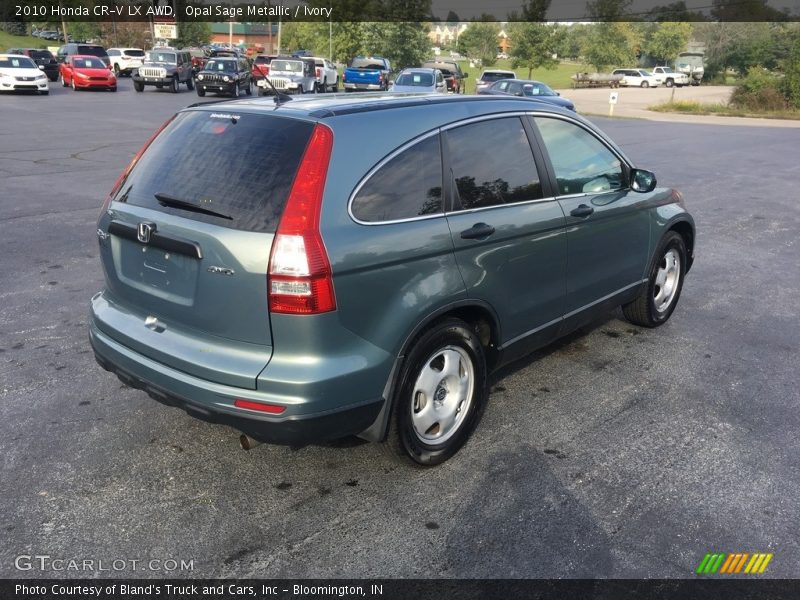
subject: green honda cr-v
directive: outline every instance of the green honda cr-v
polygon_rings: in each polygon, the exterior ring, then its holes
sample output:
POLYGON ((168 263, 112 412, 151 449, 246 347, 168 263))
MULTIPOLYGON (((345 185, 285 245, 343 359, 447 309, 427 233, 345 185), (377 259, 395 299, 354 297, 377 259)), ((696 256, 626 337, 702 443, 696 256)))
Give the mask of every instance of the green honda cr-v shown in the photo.
POLYGON ((387 441, 419 464, 439 464, 460 449, 479 419, 487 397, 487 375, 500 366, 550 342, 620 304, 629 320, 649 328, 664 323, 674 311, 695 247, 695 227, 678 191, 657 187, 654 174, 635 168, 612 141, 576 113, 531 100, 499 97, 380 96, 255 99, 189 107, 167 121, 119 179, 102 210, 97 232, 107 285, 91 302, 90 339, 99 363, 126 383, 199 418, 236 427, 245 446, 260 441, 295 444, 354 435, 373 441, 387 441))

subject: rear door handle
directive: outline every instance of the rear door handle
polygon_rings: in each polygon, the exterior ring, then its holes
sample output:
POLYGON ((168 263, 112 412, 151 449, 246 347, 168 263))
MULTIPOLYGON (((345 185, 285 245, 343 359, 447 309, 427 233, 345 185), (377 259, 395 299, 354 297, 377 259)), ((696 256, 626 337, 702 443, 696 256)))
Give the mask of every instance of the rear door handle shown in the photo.
POLYGON ((470 228, 461 232, 459 236, 463 239, 484 239, 495 233, 495 228, 485 223, 476 223, 470 228))
POLYGON ((594 212, 594 208, 589 206, 585 204, 581 204, 569 213, 571 216, 583 218, 590 216, 594 212))

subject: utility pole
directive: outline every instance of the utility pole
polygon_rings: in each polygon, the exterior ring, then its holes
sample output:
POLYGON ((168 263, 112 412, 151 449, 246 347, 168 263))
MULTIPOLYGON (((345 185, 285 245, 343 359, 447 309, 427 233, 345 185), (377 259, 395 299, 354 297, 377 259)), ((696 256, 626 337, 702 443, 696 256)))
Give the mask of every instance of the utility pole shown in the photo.
POLYGON ((68 38, 68 34, 67 30, 66 21, 64 17, 63 5, 62 0, 59 0, 59 11, 62 15, 62 30, 63 40, 66 45, 68 38))

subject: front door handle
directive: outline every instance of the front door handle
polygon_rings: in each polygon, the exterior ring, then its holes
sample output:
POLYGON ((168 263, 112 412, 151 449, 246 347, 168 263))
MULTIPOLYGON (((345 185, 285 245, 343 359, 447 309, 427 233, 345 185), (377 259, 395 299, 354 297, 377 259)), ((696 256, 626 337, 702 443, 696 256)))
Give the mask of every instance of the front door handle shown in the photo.
POLYGON ((594 213, 594 208, 589 206, 585 204, 581 204, 571 211, 570 215, 575 217, 584 218, 589 216, 594 213))
POLYGON ((485 223, 476 223, 470 228, 461 232, 459 236, 463 239, 484 239, 495 233, 495 228, 485 223))

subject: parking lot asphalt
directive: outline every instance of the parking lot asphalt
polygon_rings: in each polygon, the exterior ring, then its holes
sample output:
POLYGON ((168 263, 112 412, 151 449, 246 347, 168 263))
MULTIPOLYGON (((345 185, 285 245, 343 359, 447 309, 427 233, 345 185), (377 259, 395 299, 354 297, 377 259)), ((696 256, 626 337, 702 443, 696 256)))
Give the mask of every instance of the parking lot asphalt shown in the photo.
POLYGON ((87 339, 88 302, 103 285, 94 226, 101 204, 122 169, 155 128, 180 107, 198 100, 193 92, 133 92, 130 80, 122 79, 118 93, 77 92, 53 86, 50 97, 0 95, 0 449, 0 577, 79 577, 98 572, 18 570, 14 560, 21 555, 125 563, 124 569, 99 573, 104 576, 371 577, 691 577, 706 552, 773 552, 766 576, 800 578, 800 393, 798 389, 798 296, 800 292, 797 197, 799 130, 593 118, 639 166, 654 170, 662 184, 681 188, 699 227, 696 260, 671 321, 654 331, 628 325, 615 314, 503 370, 495 378, 488 408, 474 436, 456 457, 436 469, 422 470, 395 464, 375 445, 349 440, 334 444, 293 448, 263 445, 248 453, 239 450, 234 430, 200 422, 126 387, 95 364, 87 339), (173 571, 143 565, 150 560, 192 561, 192 569, 173 571))

